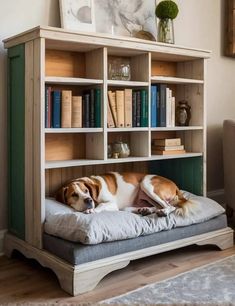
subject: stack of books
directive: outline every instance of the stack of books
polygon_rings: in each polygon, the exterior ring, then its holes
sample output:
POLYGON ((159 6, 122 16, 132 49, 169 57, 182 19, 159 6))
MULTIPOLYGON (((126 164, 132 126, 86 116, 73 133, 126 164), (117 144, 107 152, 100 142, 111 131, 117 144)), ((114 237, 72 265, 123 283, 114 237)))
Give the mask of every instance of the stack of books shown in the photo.
POLYGON ((172 94, 172 89, 168 88, 166 84, 157 84, 151 86, 151 127, 174 127, 175 125, 175 98, 172 94))
POLYGON ((46 87, 45 98, 45 128, 91 128, 101 127, 101 89, 92 89, 85 91, 82 96, 73 96, 71 90, 54 90, 50 87, 46 87))
POLYGON ((107 122, 108 124, 108 128, 119 127, 117 128, 126 127, 148 127, 148 93, 147 89, 134 90, 130 89, 123 89, 125 90, 108 91, 108 118, 107 122))
POLYGON ((167 155, 182 154, 186 153, 185 148, 184 150, 184 145, 181 144, 181 139, 179 138, 168 138, 164 139, 154 139, 152 142, 152 154, 155 155, 167 155))

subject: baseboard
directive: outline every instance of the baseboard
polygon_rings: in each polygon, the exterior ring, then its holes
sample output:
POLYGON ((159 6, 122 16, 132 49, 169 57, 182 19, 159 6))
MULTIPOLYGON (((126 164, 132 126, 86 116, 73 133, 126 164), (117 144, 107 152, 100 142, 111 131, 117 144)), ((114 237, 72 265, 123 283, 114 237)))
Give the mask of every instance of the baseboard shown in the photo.
POLYGON ((0 255, 1 257, 4 253, 3 252, 3 242, 4 236, 7 231, 8 230, 0 230, 0 255))
POLYGON ((225 206, 225 193, 224 189, 217 189, 219 190, 208 191, 207 193, 207 197, 208 197, 214 200, 219 203, 223 206, 225 206))

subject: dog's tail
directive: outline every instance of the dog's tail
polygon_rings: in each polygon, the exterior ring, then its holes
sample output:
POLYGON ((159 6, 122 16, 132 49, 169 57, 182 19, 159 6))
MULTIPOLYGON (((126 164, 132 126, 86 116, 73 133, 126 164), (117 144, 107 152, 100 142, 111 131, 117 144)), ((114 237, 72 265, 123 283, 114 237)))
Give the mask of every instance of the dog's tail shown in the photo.
POLYGON ((190 200, 186 199, 180 190, 177 190, 177 194, 178 200, 176 204, 174 205, 177 207, 175 213, 180 216, 185 217, 190 216, 188 215, 194 214, 197 212, 198 208, 196 203, 190 200))

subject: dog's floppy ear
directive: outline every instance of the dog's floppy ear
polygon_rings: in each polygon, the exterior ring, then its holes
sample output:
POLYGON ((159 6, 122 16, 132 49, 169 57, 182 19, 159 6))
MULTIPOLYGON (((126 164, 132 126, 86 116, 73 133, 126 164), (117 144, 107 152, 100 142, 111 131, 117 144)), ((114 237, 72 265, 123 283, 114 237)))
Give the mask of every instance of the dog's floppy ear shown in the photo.
POLYGON ((84 178, 83 181, 85 185, 88 189, 92 198, 93 198, 93 199, 97 204, 99 194, 100 192, 101 186, 99 181, 94 179, 84 178))
POLYGON ((68 188, 69 187, 62 187, 57 191, 56 195, 56 199, 57 201, 62 203, 67 204, 66 195, 68 188))

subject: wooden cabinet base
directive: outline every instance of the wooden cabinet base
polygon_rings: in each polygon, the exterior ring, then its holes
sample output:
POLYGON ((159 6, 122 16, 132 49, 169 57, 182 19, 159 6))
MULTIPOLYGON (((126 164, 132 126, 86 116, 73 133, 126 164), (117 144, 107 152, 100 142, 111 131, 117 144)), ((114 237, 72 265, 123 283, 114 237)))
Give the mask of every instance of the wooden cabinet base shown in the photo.
POLYGON ((57 276, 61 286, 65 291, 74 296, 80 294, 90 291, 95 288, 98 283, 107 275, 113 271, 126 267, 130 261, 175 249, 194 244, 201 245, 209 244, 218 246, 222 250, 232 247, 234 243, 233 240, 233 230, 229 228, 223 229, 196 236, 175 241, 147 248, 130 252, 115 256, 102 259, 96 261, 74 266, 59 258, 43 250, 34 247, 10 234, 6 234, 4 245, 5 254, 9 257, 11 257, 14 250, 21 252, 25 257, 37 260, 43 267, 51 268, 57 276))

